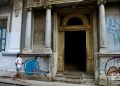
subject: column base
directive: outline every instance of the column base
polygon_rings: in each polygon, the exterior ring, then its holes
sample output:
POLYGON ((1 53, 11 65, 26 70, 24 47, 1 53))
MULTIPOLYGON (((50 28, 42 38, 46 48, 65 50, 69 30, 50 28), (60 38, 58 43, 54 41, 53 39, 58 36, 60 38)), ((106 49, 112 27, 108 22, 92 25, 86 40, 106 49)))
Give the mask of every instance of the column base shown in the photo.
POLYGON ((34 48, 33 53, 46 54, 52 54, 52 49, 50 48, 38 48, 40 49, 35 49, 34 48))
POLYGON ((21 51, 23 52, 32 52, 32 49, 28 49, 26 48, 21 51))
POLYGON ((100 51, 98 52, 102 53, 107 52, 107 49, 105 48, 100 48, 100 51))
POLYGON ((7 52, 18 53, 20 52, 20 49, 10 49, 5 52, 7 52))

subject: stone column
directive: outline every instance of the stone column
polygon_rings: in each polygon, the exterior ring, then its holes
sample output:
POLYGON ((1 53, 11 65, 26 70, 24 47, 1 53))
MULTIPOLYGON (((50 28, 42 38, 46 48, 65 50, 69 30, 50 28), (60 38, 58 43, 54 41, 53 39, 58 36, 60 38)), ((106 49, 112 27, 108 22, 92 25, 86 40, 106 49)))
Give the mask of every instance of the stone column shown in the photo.
POLYGON ((20 52, 21 51, 20 47, 21 43, 21 36, 22 22, 22 15, 23 9, 22 11, 23 7, 23 0, 13 0, 13 7, 12 18, 11 29, 10 38, 10 42, 9 47, 10 47, 8 51, 8 52, 17 53, 15 52, 20 52))
POLYGON ((25 41, 25 51, 31 51, 32 41, 32 10, 30 9, 28 10, 27 10, 26 23, 26 28, 25 41))
POLYGON ((45 35, 45 47, 47 48, 51 48, 51 10, 52 9, 48 8, 46 10, 46 22, 45 35))
POLYGON ((105 50, 105 49, 107 46, 107 37, 106 30, 107 32, 106 26, 105 17, 105 13, 104 0, 101 2, 100 1, 99 8, 99 27, 100 41, 100 52, 106 51, 105 50))

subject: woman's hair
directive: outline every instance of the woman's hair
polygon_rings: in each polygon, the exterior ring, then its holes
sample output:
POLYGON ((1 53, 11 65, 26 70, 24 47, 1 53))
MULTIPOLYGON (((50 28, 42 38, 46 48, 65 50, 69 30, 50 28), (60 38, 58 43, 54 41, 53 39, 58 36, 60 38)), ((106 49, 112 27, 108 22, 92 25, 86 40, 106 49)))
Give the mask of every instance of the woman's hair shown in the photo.
POLYGON ((17 54, 17 57, 19 57, 19 54, 17 54))
POLYGON ((16 55, 18 56, 16 57, 18 57, 23 54, 21 53, 20 53, 16 55))

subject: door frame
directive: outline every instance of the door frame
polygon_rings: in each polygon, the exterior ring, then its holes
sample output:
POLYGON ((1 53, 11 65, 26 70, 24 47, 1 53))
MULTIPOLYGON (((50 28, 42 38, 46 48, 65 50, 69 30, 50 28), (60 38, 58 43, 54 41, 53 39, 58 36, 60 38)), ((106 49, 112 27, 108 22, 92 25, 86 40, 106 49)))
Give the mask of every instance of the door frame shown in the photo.
POLYGON ((64 19, 63 20, 62 25, 57 29, 59 29, 58 34, 58 62, 57 71, 60 72, 64 72, 64 65, 65 67, 64 62, 64 40, 65 36, 64 38, 65 31, 85 31, 86 33, 86 61, 87 59, 86 64, 86 72, 89 74, 93 74, 94 72, 94 63, 93 48, 93 40, 92 42, 93 38, 93 32, 92 25, 90 25, 88 20, 86 16, 82 14, 72 14, 70 15, 66 15, 64 19), (84 25, 73 25, 67 26, 67 22, 70 21, 68 20, 74 17, 76 17, 82 20, 83 24, 84 25))

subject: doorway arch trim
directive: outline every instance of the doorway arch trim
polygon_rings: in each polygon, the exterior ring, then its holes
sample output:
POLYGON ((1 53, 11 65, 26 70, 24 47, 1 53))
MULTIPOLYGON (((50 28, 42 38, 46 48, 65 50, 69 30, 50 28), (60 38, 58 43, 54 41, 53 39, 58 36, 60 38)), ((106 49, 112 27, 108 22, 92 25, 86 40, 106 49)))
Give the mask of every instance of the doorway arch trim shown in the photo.
POLYGON ((80 19, 81 21, 82 19, 83 25, 89 25, 89 22, 85 15, 79 14, 70 14, 72 15, 67 15, 63 20, 62 24, 63 26, 67 26, 67 22, 72 18, 76 17, 80 19))
POLYGON ((81 14, 73 14, 69 15, 65 16, 65 17, 62 22, 62 24, 59 29, 59 31, 67 31, 80 30, 91 30, 92 27, 91 26, 89 23, 89 22, 86 16, 81 14), (76 17, 80 19, 83 23, 83 25, 67 25, 67 22, 72 18, 73 18, 76 17))

